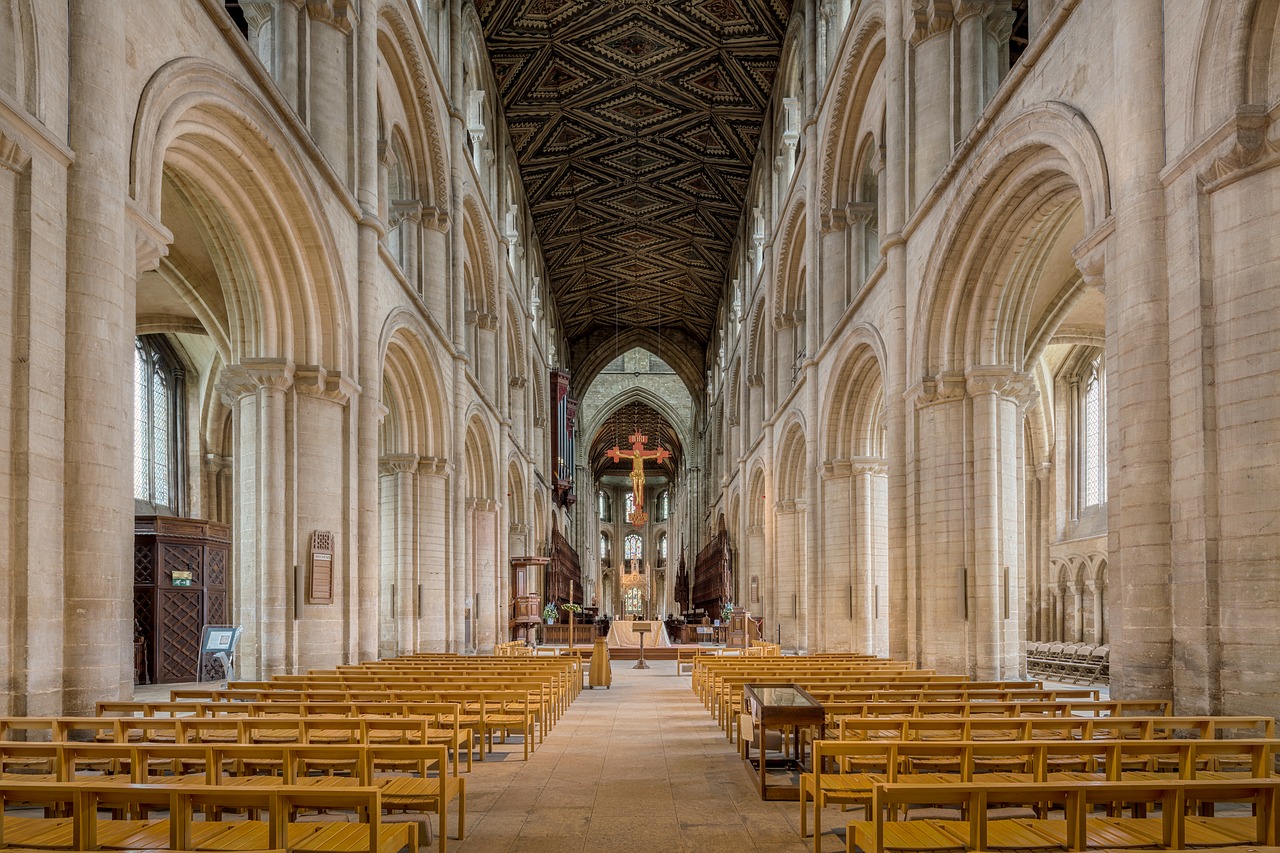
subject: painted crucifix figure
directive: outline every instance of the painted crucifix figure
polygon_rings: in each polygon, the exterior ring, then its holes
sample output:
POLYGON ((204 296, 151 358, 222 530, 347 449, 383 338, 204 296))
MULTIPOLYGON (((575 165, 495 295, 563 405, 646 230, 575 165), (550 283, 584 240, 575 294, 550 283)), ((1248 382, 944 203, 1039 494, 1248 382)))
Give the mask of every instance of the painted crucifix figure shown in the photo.
POLYGON ((644 462, 650 459, 660 464, 671 456, 670 452, 660 447, 655 450, 646 450, 645 446, 648 440, 648 436, 641 434, 638 429, 628 438, 631 443, 631 452, 624 451, 616 446, 605 453, 616 464, 625 459, 632 459, 633 466, 629 476, 632 480, 635 509, 629 520, 633 525, 642 526, 648 518, 643 508, 644 486, 644 462))

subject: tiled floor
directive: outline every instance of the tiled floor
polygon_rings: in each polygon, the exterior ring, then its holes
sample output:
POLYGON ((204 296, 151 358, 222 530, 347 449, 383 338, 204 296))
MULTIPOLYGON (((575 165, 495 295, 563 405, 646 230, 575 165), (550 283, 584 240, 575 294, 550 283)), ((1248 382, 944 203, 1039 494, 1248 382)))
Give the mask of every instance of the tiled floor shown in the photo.
MULTIPOLYGON (((632 662, 614 662, 612 689, 584 690, 540 748, 524 763, 519 747, 506 746, 501 761, 487 761, 467 777, 467 839, 461 843, 451 840, 448 848, 455 853, 667 853, 678 851, 799 853, 812 850, 812 838, 804 844, 798 830, 799 811, 796 802, 761 802, 752 775, 691 691, 689 676, 676 676, 674 662, 653 662, 649 671, 634 671, 632 662)), ((843 838, 827 832, 824 850, 844 850, 843 838)))

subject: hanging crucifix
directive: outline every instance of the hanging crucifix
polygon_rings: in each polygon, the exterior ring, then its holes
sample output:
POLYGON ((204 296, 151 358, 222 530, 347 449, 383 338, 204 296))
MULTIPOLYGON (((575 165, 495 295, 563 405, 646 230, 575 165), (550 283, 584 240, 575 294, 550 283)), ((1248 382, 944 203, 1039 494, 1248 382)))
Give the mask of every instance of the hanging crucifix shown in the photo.
POLYGON ((660 447, 655 450, 645 450, 648 437, 640 433, 638 429, 628 438, 631 443, 631 452, 623 451, 617 446, 605 452, 615 464, 625 459, 632 459, 633 466, 629 476, 632 480, 635 509, 627 520, 636 527, 643 527, 649 518, 644 511, 644 461, 651 459, 660 464, 671 456, 670 452, 660 447))

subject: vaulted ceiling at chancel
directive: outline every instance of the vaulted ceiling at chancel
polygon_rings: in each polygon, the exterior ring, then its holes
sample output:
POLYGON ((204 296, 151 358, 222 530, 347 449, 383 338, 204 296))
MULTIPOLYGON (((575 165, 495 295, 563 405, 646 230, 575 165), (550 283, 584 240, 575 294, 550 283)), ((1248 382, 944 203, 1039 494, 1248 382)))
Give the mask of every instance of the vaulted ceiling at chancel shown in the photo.
POLYGON ((640 330, 652 348, 660 328, 666 345, 682 347, 698 365, 713 329, 767 103, 770 96, 791 0, 477 0, 512 139, 573 361, 617 335, 640 330))
POLYGON ((637 431, 648 437, 646 448, 652 450, 661 447, 673 454, 662 464, 651 462, 646 464, 650 472, 659 472, 671 482, 681 462, 682 446, 676 430, 664 416, 644 402, 634 401, 618 408, 610 415, 592 437, 588 459, 592 460, 594 480, 609 476, 624 478, 629 475, 633 464, 629 461, 613 462, 606 456, 606 451, 615 446, 625 451, 629 449, 629 436, 637 431))

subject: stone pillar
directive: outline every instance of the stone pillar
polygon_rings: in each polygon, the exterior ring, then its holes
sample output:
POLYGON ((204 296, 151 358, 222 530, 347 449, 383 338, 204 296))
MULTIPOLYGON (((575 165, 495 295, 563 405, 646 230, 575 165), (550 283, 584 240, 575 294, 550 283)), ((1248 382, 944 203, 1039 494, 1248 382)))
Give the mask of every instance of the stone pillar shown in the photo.
MULTIPOLYGON (((912 25, 905 34, 911 45, 911 69, 910 82, 912 113, 910 118, 911 155, 903 161, 911 163, 910 190, 910 207, 916 207, 950 160, 954 142, 952 111, 953 86, 952 27, 954 21, 948 4, 930 4, 928 8, 917 10, 912 25)), ((888 25, 896 15, 887 15, 888 25)), ((906 155, 905 147, 899 154, 906 155)), ((887 159, 895 159, 891 153, 887 159)))
POLYGON ((882 72, 886 81, 885 150, 884 180, 881 187, 883 236, 880 249, 887 262, 883 282, 888 304, 883 334, 892 344, 884 367, 886 450, 888 456, 887 519, 888 575, 883 595, 884 618, 888 634, 887 654, 901 660, 909 659, 915 604, 909 600, 908 566, 914 542, 909 535, 908 432, 912 424, 908 417, 907 390, 907 337, 908 285, 906 271, 906 245, 902 236, 908 196, 907 162, 911 162, 908 154, 906 76, 906 45, 901 14, 890 14, 886 16, 886 53, 882 72))
POLYGON ((233 596, 235 616, 245 629, 238 652, 239 672, 246 678, 266 678, 289 671, 285 644, 294 634, 296 572, 306 568, 291 564, 286 546, 286 438, 291 425, 286 413, 286 394, 293 382, 294 366, 284 359, 248 359, 224 369, 217 386, 224 403, 232 409, 235 450, 233 480, 237 493, 236 514, 232 521, 233 596))
POLYGON ((991 100, 1007 66, 1008 44, 1014 17, 1009 0, 960 0, 954 5, 958 32, 960 64, 959 83, 959 124, 958 139, 966 136, 976 123, 987 103, 991 100))
POLYGON ((387 454, 380 458, 380 472, 387 480, 385 492, 391 505, 391 512, 384 514, 384 520, 393 524, 391 535, 383 537, 392 552, 383 556, 383 570, 390 573, 390 581, 394 585, 390 599, 391 613, 383 615, 383 622, 389 617, 392 623, 393 653, 398 655, 415 652, 417 622, 415 615, 418 591, 416 533, 415 519, 420 513, 416 498, 418 489, 416 481, 419 459, 416 454, 387 454))
POLYGON ((498 506, 496 501, 486 498, 471 498, 467 503, 469 526, 469 543, 472 554, 470 572, 471 593, 470 598, 473 608, 473 648, 476 653, 491 654, 496 640, 496 598, 500 590, 497 580, 497 540, 498 506))
POLYGON ((129 146, 125 19, 90 0, 72 0, 68 5, 70 80, 68 135, 76 159, 70 169, 67 217, 65 482, 64 517, 65 576, 63 618, 63 713, 91 712, 94 701, 132 696, 132 436, 133 337, 135 325, 134 265, 130 250, 135 238, 125 216, 129 146))
POLYGON ((1031 39, 1036 39, 1057 4, 1058 0, 1028 0, 1028 30, 1031 39))
POLYGON ((1106 258, 1108 453, 1108 554, 1111 574, 1109 610, 1116 626, 1111 663, 1113 697, 1171 697, 1174 687, 1173 626, 1170 577, 1170 407, 1167 273, 1164 252, 1165 198, 1160 176, 1165 160, 1163 4, 1158 0, 1134 0, 1114 7, 1115 114, 1125 119, 1116 123, 1116 155, 1109 163, 1115 202, 1115 235, 1106 258))
MULTIPOLYGON (((358 622, 357 653, 358 660, 377 659, 379 646, 379 586, 380 554, 378 482, 379 427, 382 415, 381 396, 382 365, 379 350, 382 316, 377 297, 381 262, 378 245, 385 232, 379 214, 377 82, 378 57, 376 4, 366 2, 358 27, 356 88, 358 93, 357 198, 361 212, 358 228, 357 264, 359 397, 357 403, 357 454, 356 467, 357 550, 356 585, 358 622)), ((413 646, 400 645, 401 652, 413 646)))
MULTIPOLYGON (((450 518, 450 467, 447 460, 439 458, 420 459, 417 480, 419 510, 415 519, 418 546, 415 555, 421 588, 418 632, 419 646, 415 651, 444 652, 449 646, 451 587, 448 569, 452 551, 458 550, 457 540, 450 537, 450 526, 442 521, 450 518)), ((458 619, 458 611, 454 611, 453 618, 458 619)))
MULTIPOLYGON (((355 12, 348 0, 308 0, 306 7, 309 15, 306 70, 310 73, 306 88, 305 115, 312 137, 344 184, 351 185, 355 151, 352 143, 352 117, 351 76, 352 36, 355 12)), ((376 16, 370 15, 370 25, 376 27, 376 16)))
POLYGON ((884 653, 878 638, 878 622, 876 610, 877 589, 885 577, 882 528, 884 524, 883 485, 886 475, 886 468, 882 459, 855 459, 852 468, 854 521, 854 586, 853 605, 856 628, 853 651, 867 654, 884 653))
POLYGON ((304 21, 302 7, 306 0, 277 0, 274 24, 276 31, 276 45, 278 60, 275 65, 275 75, 279 89, 291 106, 297 109, 303 104, 302 94, 303 87, 299 78, 299 71, 305 66, 301 60, 301 29, 304 21))
POLYGON ((823 577, 817 604, 822 617, 822 628, 811 647, 816 652, 852 651, 856 645, 855 635, 857 628, 855 608, 858 566, 854 552, 854 543, 856 526, 851 468, 846 459, 824 463, 821 478, 822 491, 821 498, 823 531, 821 564, 823 577))

